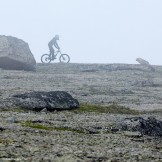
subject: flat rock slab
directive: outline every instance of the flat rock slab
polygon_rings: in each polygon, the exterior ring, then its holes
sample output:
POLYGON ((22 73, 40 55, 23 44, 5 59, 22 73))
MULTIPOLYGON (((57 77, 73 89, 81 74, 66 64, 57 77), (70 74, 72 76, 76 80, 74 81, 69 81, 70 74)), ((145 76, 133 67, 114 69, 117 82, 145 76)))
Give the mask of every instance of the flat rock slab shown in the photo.
POLYGON ((72 109, 79 108, 79 102, 75 99, 68 93, 64 91, 58 91, 42 92, 38 91, 40 92, 35 92, 20 94, 12 96, 14 97, 14 99, 15 105, 20 107, 23 108, 36 111, 40 111, 45 108, 49 111, 60 110, 68 110, 72 109))

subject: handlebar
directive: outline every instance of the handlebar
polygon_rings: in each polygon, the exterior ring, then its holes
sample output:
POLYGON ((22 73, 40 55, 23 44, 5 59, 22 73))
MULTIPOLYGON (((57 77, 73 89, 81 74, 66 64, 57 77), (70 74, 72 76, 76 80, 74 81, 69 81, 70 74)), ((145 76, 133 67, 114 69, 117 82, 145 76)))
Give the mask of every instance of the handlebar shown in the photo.
POLYGON ((60 53, 61 53, 61 50, 58 50, 55 52, 60 53))

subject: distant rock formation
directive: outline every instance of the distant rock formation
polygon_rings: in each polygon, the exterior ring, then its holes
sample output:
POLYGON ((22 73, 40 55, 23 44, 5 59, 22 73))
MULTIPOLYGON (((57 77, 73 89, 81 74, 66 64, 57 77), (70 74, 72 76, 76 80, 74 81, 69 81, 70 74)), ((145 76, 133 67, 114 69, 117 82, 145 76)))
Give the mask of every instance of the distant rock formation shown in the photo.
POLYGON ((48 111, 61 110, 68 110, 76 108, 79 108, 79 102, 71 96, 71 95, 64 91, 58 91, 42 92, 38 91, 40 92, 35 92, 27 93, 16 95, 14 97, 14 101, 16 105, 22 108, 23 108, 36 111, 40 111, 46 108, 48 111))
POLYGON ((155 72, 155 69, 151 66, 149 62, 141 58, 137 58, 136 61, 142 65, 148 67, 151 71, 155 72))
POLYGON ((20 70, 33 71, 35 70, 36 62, 34 57, 29 48, 28 44, 22 40, 11 36, 0 36, 0 68, 1 68, 9 70, 20 70))

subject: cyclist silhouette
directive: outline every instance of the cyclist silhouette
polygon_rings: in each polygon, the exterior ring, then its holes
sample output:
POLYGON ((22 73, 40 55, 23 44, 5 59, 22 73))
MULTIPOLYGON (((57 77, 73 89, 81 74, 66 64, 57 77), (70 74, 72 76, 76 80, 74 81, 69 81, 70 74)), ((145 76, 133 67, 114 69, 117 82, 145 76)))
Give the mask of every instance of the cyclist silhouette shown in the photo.
POLYGON ((57 51, 60 51, 60 47, 58 45, 57 40, 59 40, 59 35, 55 35, 55 36, 48 44, 48 46, 50 51, 50 55, 53 61, 55 58, 55 54, 54 56, 55 51, 53 47, 53 46, 57 49, 59 50, 57 51))
POLYGON ((41 56, 41 62, 44 63, 49 63, 54 60, 58 58, 55 58, 59 55, 60 55, 59 58, 60 63, 69 63, 70 59, 69 55, 67 54, 61 53, 60 48, 57 43, 57 42, 59 39, 59 35, 55 35, 55 36, 48 44, 49 49, 49 53, 46 53, 41 56), (54 46, 57 50, 55 52, 54 46))

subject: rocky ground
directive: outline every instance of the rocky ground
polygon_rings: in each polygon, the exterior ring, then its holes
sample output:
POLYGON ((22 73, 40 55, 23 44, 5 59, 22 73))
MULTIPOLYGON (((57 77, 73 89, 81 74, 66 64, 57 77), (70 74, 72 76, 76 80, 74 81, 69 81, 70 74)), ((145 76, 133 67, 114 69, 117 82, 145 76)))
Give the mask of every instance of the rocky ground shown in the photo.
POLYGON ((141 65, 117 64, 57 64, 37 64, 36 72, 14 71, 0 70, 0 106, 1 110, 0 115, 0 161, 43 161, 58 161, 80 162, 84 161, 88 162, 101 161, 115 162, 120 161, 147 161, 162 161, 162 146, 161 137, 155 137, 144 135, 138 135, 138 132, 121 131, 113 129, 115 125, 125 118, 139 116, 145 118, 153 116, 162 121, 162 92, 162 66, 154 66, 156 72, 151 72, 148 68, 141 65), (121 106, 121 109, 125 107, 131 108, 129 113, 121 113, 121 111, 100 113, 95 111, 88 112, 88 108, 84 111, 59 111, 45 113, 22 110, 14 105, 12 101, 12 95, 35 91, 57 91, 55 90, 65 91, 69 93, 78 100, 81 105, 88 104, 89 106, 93 105, 102 106, 108 106, 113 104, 121 106))

